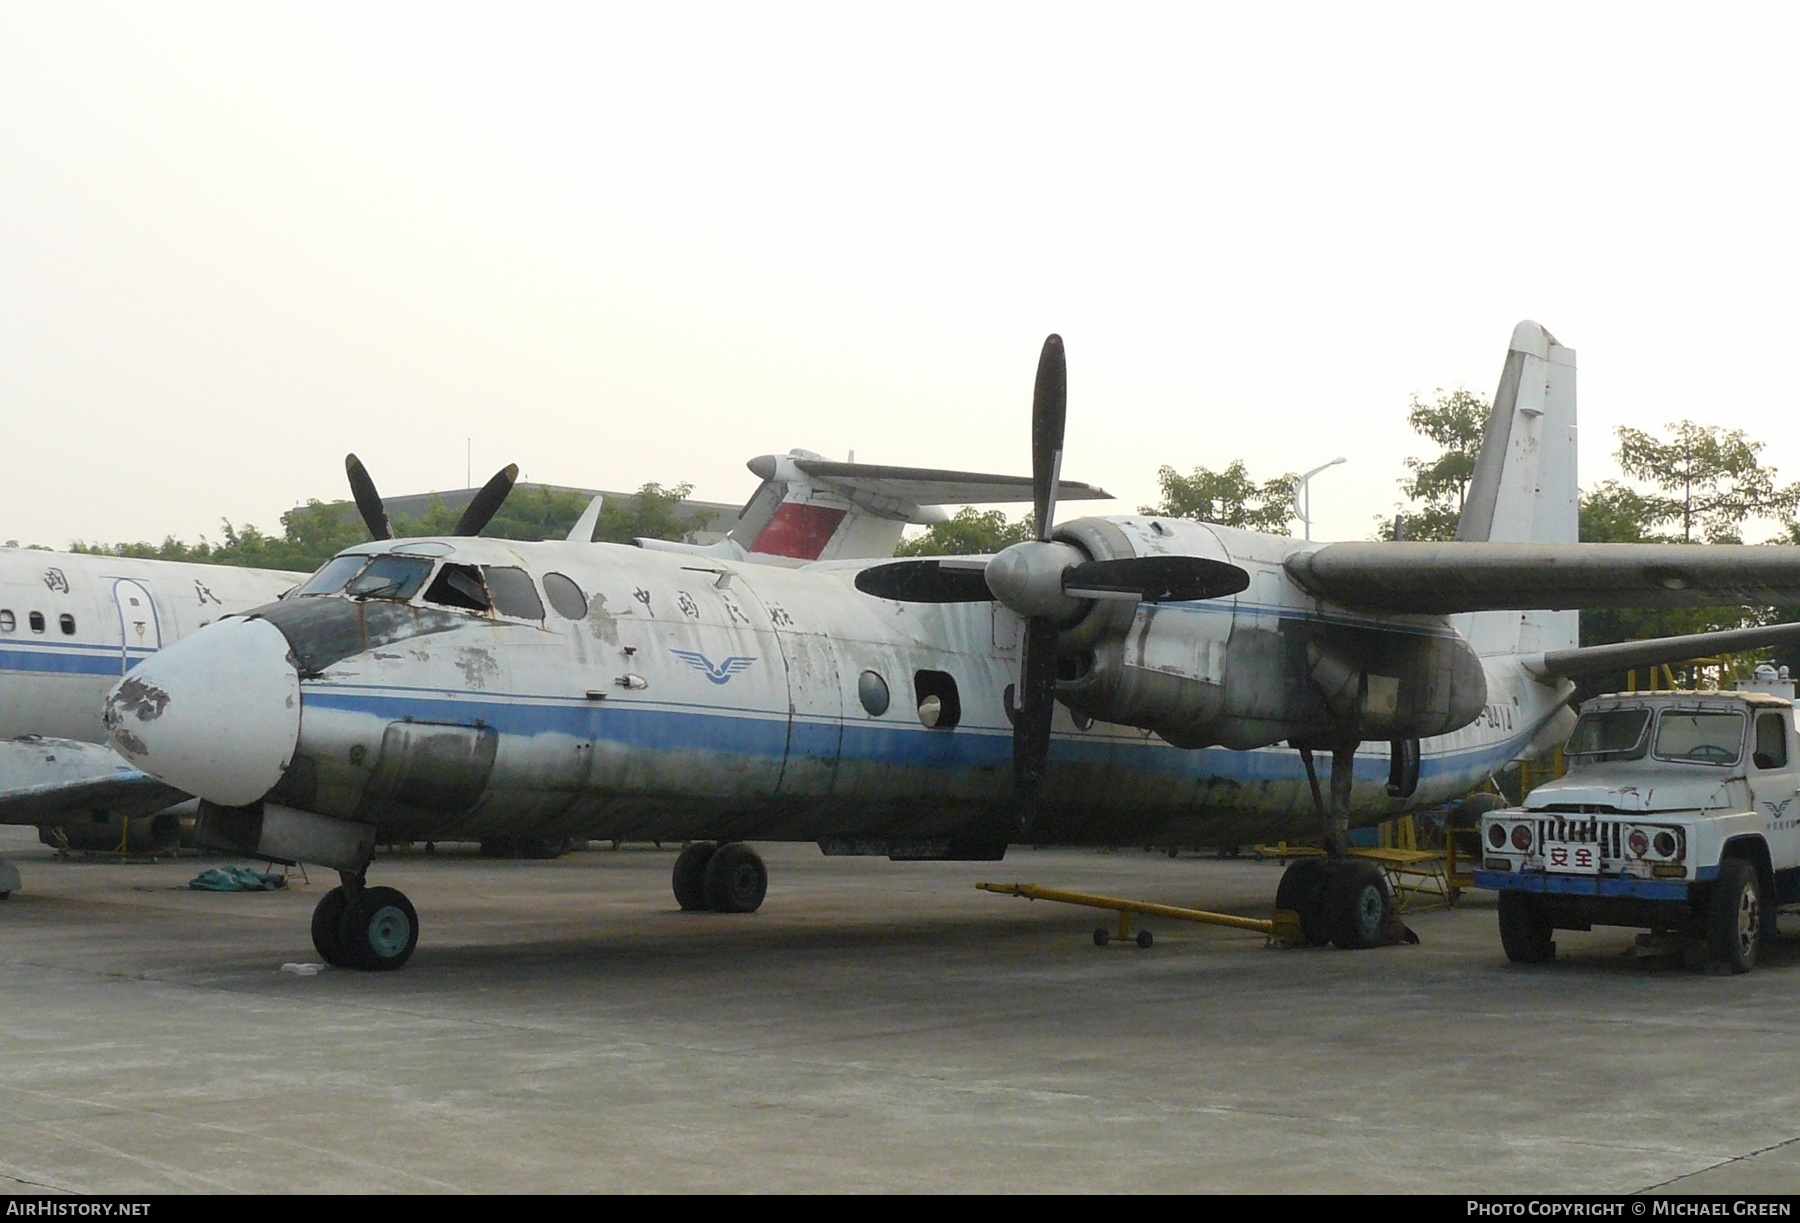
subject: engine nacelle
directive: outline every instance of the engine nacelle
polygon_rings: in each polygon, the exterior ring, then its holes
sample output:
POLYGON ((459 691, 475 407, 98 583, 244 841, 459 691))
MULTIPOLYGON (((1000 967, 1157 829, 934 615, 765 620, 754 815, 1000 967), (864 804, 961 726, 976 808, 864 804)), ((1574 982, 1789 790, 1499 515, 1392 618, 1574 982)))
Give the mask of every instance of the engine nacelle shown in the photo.
POLYGON ((1484 671, 1474 649, 1441 618, 1386 624, 1332 611, 1293 584, 1280 565, 1281 556, 1234 555, 1228 541, 1251 553, 1267 538, 1182 520, 1110 521, 1083 519, 1062 526, 1055 535, 1099 560, 1163 553, 1203 556, 1240 565, 1252 574, 1251 586, 1237 596, 1189 603, 1145 604, 1098 602, 1059 638, 1058 697, 1080 716, 1152 730, 1176 746, 1247 749, 1284 741, 1406 740, 1450 733, 1476 719, 1488 695, 1484 671))

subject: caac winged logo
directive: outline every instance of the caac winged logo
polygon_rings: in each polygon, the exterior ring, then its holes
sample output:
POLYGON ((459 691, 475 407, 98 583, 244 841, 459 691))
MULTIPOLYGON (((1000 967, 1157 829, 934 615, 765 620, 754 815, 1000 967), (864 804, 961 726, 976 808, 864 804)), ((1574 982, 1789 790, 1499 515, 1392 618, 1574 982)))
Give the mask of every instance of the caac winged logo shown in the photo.
POLYGON ((749 668, 756 659, 750 656, 730 656, 715 666, 707 656, 697 651, 674 649, 673 653, 691 666, 703 672, 714 685, 724 685, 736 674, 749 668))

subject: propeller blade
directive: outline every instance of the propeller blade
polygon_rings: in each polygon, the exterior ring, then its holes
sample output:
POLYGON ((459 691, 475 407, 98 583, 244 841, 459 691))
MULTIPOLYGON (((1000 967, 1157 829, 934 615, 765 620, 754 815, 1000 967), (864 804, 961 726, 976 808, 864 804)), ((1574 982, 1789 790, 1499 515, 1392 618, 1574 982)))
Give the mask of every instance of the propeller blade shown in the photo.
POLYGON ((1032 410, 1032 469, 1035 521, 1038 541, 1047 541, 1051 538, 1064 441, 1067 397, 1065 353, 1061 336, 1052 333, 1045 341, 1039 360, 1032 410))
POLYGON ((488 481, 468 505, 451 534, 455 536, 477 536, 500 508, 510 493, 519 473, 517 464, 509 464, 488 481))
POLYGON ((1062 577, 1063 593, 1076 597, 1103 598, 1127 597, 1148 602, 1204 600, 1237 593, 1247 588, 1250 580, 1247 570, 1232 564, 1204 558, 1181 556, 1151 556, 1086 562, 1064 570, 1062 577))
POLYGON ((977 560, 972 563, 946 559, 922 559, 893 562, 865 569, 856 575, 854 583, 858 590, 877 597, 905 602, 938 603, 955 603, 993 601, 994 597, 985 579, 985 560, 977 560))
POLYGON ((382 501, 368 472, 356 455, 352 453, 346 456, 345 465, 354 501, 374 540, 385 540, 392 538, 391 527, 382 501))
POLYGON ((1019 804, 1019 826, 1028 831, 1035 820, 1038 798, 1047 763, 1055 703, 1057 628, 1054 622, 1040 617, 1026 621, 1017 706, 1014 718, 1014 741, 1013 756, 1015 791, 1019 804))

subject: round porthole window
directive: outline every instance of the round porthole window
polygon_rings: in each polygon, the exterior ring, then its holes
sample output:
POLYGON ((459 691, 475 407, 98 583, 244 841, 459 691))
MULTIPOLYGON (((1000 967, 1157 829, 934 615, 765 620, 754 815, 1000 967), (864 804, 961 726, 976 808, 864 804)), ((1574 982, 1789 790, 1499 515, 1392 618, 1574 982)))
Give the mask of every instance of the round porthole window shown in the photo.
POLYGON ((865 710, 872 716, 880 716, 886 712, 890 704, 890 692, 886 681, 875 671, 869 670, 861 673, 858 683, 858 696, 865 710))

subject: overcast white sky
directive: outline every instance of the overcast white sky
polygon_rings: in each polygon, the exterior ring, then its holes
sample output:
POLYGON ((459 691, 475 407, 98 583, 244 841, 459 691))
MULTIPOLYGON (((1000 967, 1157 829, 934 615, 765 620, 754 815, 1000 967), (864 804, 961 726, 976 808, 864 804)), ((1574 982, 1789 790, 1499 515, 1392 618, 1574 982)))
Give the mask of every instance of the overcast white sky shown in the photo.
POLYGON ((1396 500, 1401 457, 1426 449, 1403 423, 1408 394, 1461 385, 1491 395, 1513 323, 1534 317, 1579 352, 1584 484, 1611 473, 1612 428, 1689 418, 1747 429, 1790 478, 1800 474, 1792 356, 1800 327, 1793 188, 1796 20, 1786 8, 1610 6, 789 5, 97 4, 0 2, 0 420, 6 428, 0 536, 36 543, 213 535, 221 516, 270 528, 297 501, 343 496, 342 455, 354 448, 391 494, 463 486, 468 438, 477 481, 512 460, 533 480, 613 488, 691 480, 699 497, 737 502, 754 488, 746 458, 798 446, 859 460, 1026 472, 1033 363, 1044 334, 1060 330, 1071 354, 1067 475, 1109 487, 1129 510, 1155 497, 1155 469, 1245 460, 1259 478, 1349 456, 1314 486, 1315 538, 1363 537, 1396 500))

